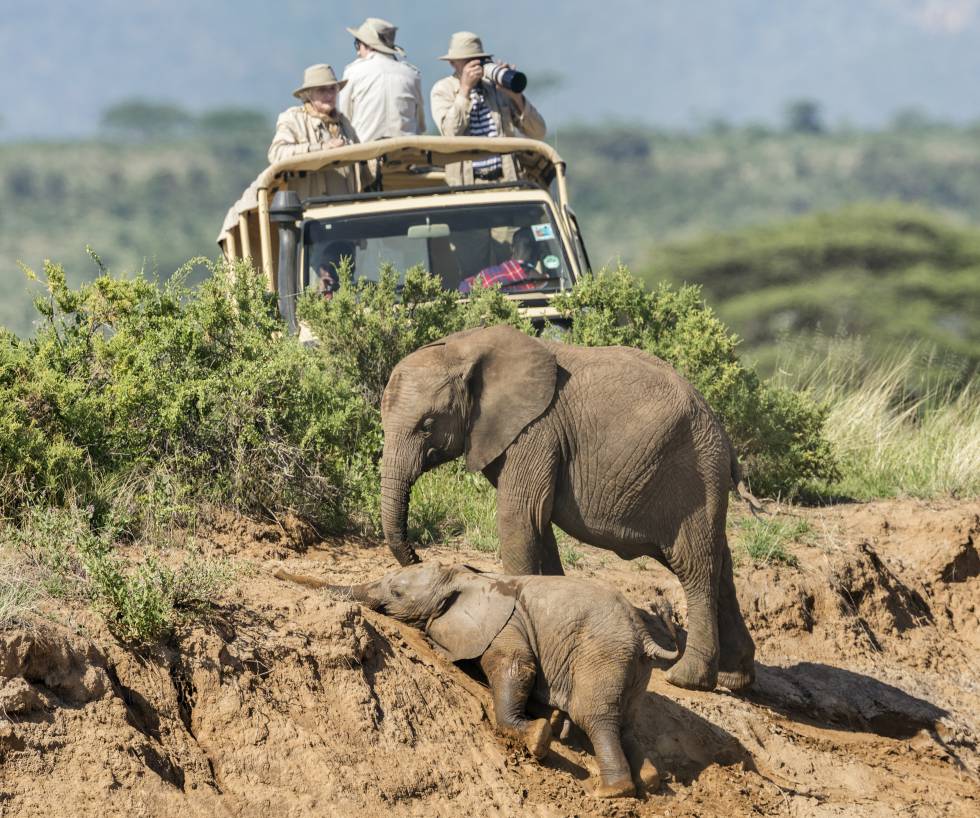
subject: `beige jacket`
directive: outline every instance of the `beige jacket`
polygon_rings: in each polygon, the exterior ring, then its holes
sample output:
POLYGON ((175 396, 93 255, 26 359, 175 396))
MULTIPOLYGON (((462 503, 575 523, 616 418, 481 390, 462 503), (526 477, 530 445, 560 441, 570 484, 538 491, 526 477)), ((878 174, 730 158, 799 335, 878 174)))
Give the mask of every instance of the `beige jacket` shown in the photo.
POLYGON ((349 83, 339 92, 338 109, 350 120, 360 141, 365 142, 377 139, 424 133, 426 125, 420 74, 416 67, 385 54, 373 52, 366 57, 357 59, 345 68, 343 76, 349 83))
MULTIPOLYGON (((524 114, 519 114, 516 106, 509 97, 494 84, 483 80, 483 89, 498 135, 510 137, 520 134, 536 139, 543 139, 546 133, 546 124, 540 114, 525 96, 524 114)), ((440 133, 445 136, 461 136, 467 134, 472 103, 468 96, 464 98, 459 95, 460 81, 454 74, 440 80, 433 86, 430 97, 432 114, 440 133)), ((446 166, 446 178, 449 185, 472 184, 474 180, 471 162, 465 162, 446 166)), ((509 182, 519 177, 513 156, 503 155, 503 179, 509 182)))
MULTIPOLYGON (((322 119, 308 114, 302 104, 290 108, 279 115, 275 134, 267 154, 270 164, 295 156, 327 149, 327 144, 332 137, 328 126, 322 119)), ((320 195, 335 195, 357 192, 358 188, 357 174, 350 168, 339 170, 332 169, 309 173, 289 185, 303 198, 320 195)), ((348 145, 359 141, 353 128, 345 116, 338 112, 339 135, 348 145)))

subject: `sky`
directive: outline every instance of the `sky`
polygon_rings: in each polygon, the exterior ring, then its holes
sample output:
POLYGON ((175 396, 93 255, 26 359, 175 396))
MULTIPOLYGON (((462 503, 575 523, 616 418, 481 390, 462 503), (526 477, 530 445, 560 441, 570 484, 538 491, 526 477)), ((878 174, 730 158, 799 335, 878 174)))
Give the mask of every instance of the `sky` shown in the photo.
POLYGON ((373 2, 286 0, 64 0, 0 1, 0 140, 74 138, 94 134, 103 109, 127 97, 173 102, 193 112, 230 105, 256 108, 272 115, 287 107, 306 64, 329 61, 339 70, 353 58, 352 36, 346 32, 368 16, 384 17, 399 25, 398 41, 422 72, 426 89, 448 70, 438 59, 454 30, 473 30, 482 36, 488 49, 525 70, 531 78, 527 93, 551 123, 634 123, 674 128, 693 127, 713 119, 776 124, 789 99, 816 99, 829 123, 877 127, 900 110, 913 108, 935 118, 959 122, 980 121, 980 0, 606 0, 464 2, 379 0, 373 2))

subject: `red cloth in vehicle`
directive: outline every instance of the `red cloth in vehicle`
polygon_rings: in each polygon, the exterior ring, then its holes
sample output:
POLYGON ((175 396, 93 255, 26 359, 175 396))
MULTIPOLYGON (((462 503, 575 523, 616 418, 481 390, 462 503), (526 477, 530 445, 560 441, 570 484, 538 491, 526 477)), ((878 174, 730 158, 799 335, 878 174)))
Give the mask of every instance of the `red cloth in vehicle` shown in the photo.
POLYGON ((537 289, 541 282, 527 280, 532 276, 536 275, 536 270, 526 262, 521 260, 507 260, 501 264, 487 268, 474 275, 463 279, 458 287, 459 292, 468 293, 475 287, 481 286, 485 288, 498 284, 509 291, 525 291, 537 289))

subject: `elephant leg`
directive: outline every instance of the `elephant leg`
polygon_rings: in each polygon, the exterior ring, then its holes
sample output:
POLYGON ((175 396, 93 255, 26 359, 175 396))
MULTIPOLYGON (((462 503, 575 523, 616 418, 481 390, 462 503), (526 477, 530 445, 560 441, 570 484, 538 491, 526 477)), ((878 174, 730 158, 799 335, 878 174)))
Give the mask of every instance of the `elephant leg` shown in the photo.
POLYGON ((633 780, 638 790, 653 792, 659 788, 661 780, 660 771, 639 743, 631 729, 625 727, 622 733, 622 743, 630 768, 633 780))
POLYGON ((555 480, 555 460, 553 455, 542 457, 538 451, 515 445, 507 452, 506 459, 497 478, 497 520, 501 559, 505 573, 518 575, 531 574, 564 575, 551 522, 555 480))
POLYGON ((738 603, 734 583, 731 554, 726 542, 722 555, 722 563, 719 584, 718 612, 719 648, 719 665, 718 684, 734 691, 748 687, 753 683, 755 675, 754 661, 755 649, 754 643, 745 623, 738 603))
POLYGON ((676 686, 690 689, 713 690, 717 682, 719 654, 717 597, 721 562, 711 526, 705 524, 703 519, 688 518, 683 524, 677 538, 667 555, 670 566, 679 579, 687 599, 688 625, 687 641, 682 658, 668 670, 667 680, 676 686))
POLYGON ((496 729, 499 733, 523 743, 535 758, 542 759, 547 755, 552 737, 550 719, 542 718, 531 720, 526 719, 526 709, 529 697, 533 689, 536 675, 536 664, 534 656, 526 641, 513 624, 508 624, 501 632, 481 658, 480 663, 490 685, 493 700, 496 729))
POLYGON ((629 797, 635 795, 636 789, 631 768, 624 751, 618 718, 591 719, 584 727, 593 747, 599 772, 599 783, 592 789, 595 797, 606 798, 629 797))
POLYGON ((617 651, 595 650, 596 646, 580 643, 577 649, 580 658, 572 670, 575 681, 569 706, 569 716, 586 733, 593 747, 600 779, 593 789, 593 795, 602 798, 628 797, 635 795, 636 790, 630 764, 622 742, 622 730, 624 707, 629 701, 628 687, 636 680, 631 678, 633 668, 623 664, 623 658, 617 651))

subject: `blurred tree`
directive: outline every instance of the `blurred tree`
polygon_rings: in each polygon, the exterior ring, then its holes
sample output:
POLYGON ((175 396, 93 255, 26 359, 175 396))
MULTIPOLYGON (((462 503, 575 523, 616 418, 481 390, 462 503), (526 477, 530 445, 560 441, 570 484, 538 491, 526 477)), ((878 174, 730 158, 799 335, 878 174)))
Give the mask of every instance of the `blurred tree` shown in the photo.
POLYGON ((6 174, 6 186, 8 194, 14 197, 25 199, 29 199, 34 197, 37 191, 38 185, 38 180, 37 175, 32 167, 27 166, 23 166, 12 169, 6 174))
POLYGON ((804 133, 815 134, 822 133, 826 130, 821 119, 820 106, 816 101, 807 99, 798 99, 786 104, 784 114, 785 130, 792 133, 804 133))
POLYGON ((919 131, 927 129, 937 124, 922 110, 915 108, 903 108, 895 113, 891 121, 891 127, 896 130, 901 131, 919 131))
POLYGON ((703 129, 706 134, 713 136, 722 136, 729 135, 733 129, 731 123, 721 115, 710 117, 704 124, 703 129))
POLYGON ((264 133, 271 132, 271 124, 267 115, 259 110, 237 107, 224 107, 207 111, 200 116, 197 121, 198 130, 205 136, 244 135, 251 136, 259 132, 264 133))
POLYGON ((174 104, 153 102, 139 99, 133 99, 120 102, 104 110, 101 119, 101 126, 109 131, 125 137, 146 140, 171 137, 187 129, 193 120, 190 114, 174 104))

